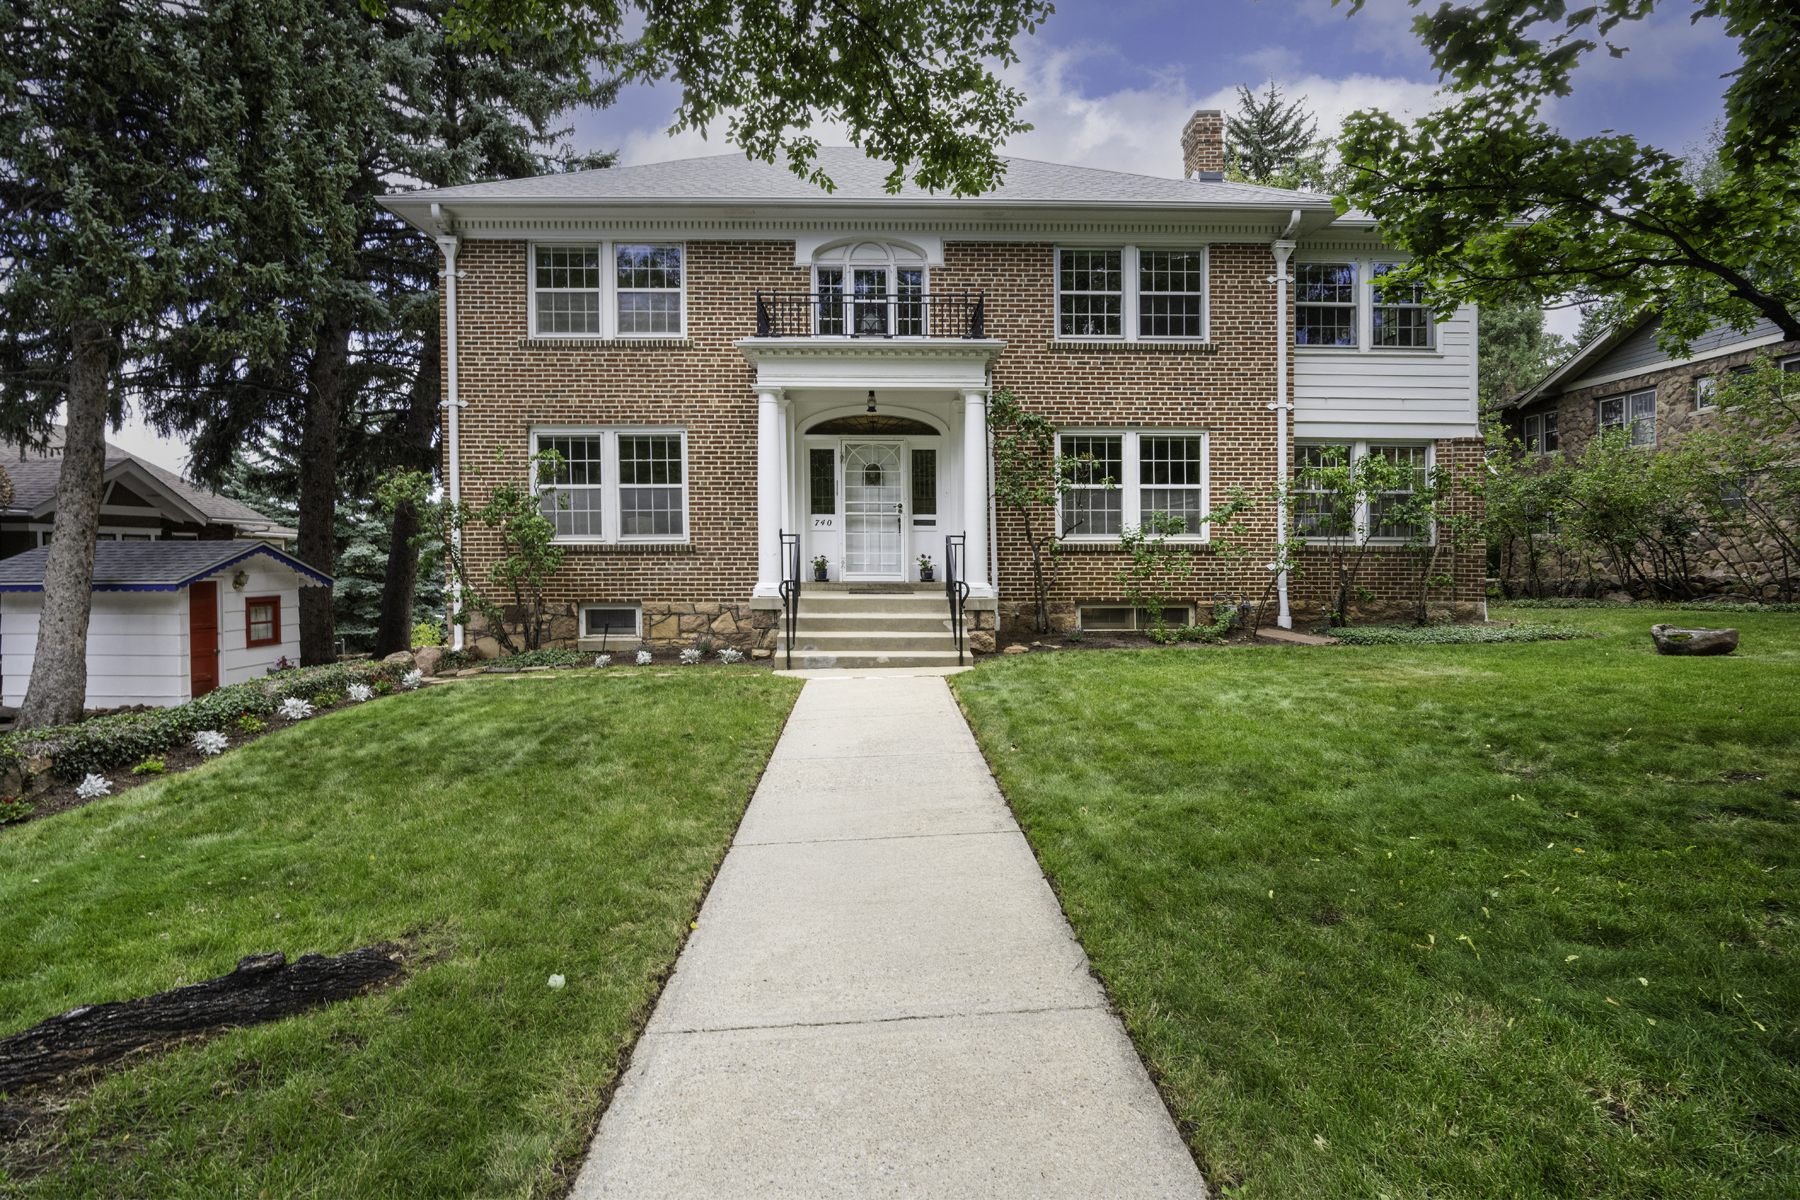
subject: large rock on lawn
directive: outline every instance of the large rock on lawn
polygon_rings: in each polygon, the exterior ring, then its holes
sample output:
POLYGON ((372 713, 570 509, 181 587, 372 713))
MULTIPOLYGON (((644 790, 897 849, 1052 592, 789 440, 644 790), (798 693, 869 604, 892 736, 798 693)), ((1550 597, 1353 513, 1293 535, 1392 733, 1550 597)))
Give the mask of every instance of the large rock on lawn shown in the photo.
POLYGON ((1730 654, 1738 647, 1738 629, 1686 628, 1668 624, 1652 625, 1651 634, 1658 653, 1669 655, 1704 656, 1730 654))
POLYGON ((416 649, 412 655, 415 667, 427 676, 433 675, 446 652, 444 647, 433 646, 416 649))
POLYGON ((383 658, 381 662, 388 663, 401 663, 411 666, 414 660, 412 652, 407 651, 397 651, 383 658))

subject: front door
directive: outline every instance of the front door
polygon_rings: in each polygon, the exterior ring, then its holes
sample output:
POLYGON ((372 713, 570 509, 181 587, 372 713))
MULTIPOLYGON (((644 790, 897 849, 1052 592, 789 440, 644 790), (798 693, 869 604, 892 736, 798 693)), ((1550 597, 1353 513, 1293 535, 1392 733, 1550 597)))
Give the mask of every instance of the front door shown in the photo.
POLYGON ((846 442, 843 447, 844 495, 844 576, 849 579, 900 580, 904 578, 904 480, 902 444, 897 442, 846 442))
POLYGON ((189 598, 191 698, 198 698, 219 687, 219 630, 217 584, 211 580, 190 584, 189 598))

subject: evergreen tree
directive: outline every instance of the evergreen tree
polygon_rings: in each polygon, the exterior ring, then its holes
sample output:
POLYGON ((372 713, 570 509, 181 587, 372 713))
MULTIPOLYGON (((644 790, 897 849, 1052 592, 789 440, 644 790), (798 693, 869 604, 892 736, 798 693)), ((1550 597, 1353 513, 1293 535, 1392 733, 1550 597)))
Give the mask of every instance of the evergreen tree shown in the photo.
POLYGON ((1533 299, 1517 298, 1503 303, 1483 306, 1479 311, 1479 394, 1482 407, 1509 399, 1541 380, 1574 348, 1561 336, 1544 332, 1544 311, 1533 299))
MULTIPOLYGON (((610 100, 611 89, 591 86, 570 35, 519 38, 504 53, 456 38, 443 24, 450 0, 422 0, 390 7, 379 21, 348 4, 330 10, 332 33, 353 49, 337 78, 354 110, 329 114, 356 155, 357 171, 344 190, 356 223, 346 252, 330 259, 331 286, 290 307, 290 319, 315 335, 278 361, 255 363, 188 355, 182 338, 173 338, 146 380, 160 427, 194 435, 191 471, 200 479, 217 479, 247 446, 255 449, 270 488, 297 501, 300 558, 326 571, 338 566, 339 497, 372 495, 376 475, 390 467, 429 469, 439 423, 437 248, 376 204, 381 194, 410 185, 449 186, 485 178, 540 174, 576 161, 554 150, 568 131, 553 124, 569 107, 610 100)), ((414 618, 416 514, 401 512, 392 531, 378 650, 405 648, 414 618)), ((303 591, 300 620, 302 663, 328 662, 336 655, 335 603, 320 590, 303 591)))
POLYGON ((1226 165, 1228 176, 1236 180, 1270 186, 1294 187, 1308 170, 1316 178, 1324 173, 1325 144, 1317 139, 1317 120, 1306 107, 1305 98, 1284 103, 1278 85, 1271 79, 1266 93, 1260 98, 1248 87, 1239 84, 1239 112, 1226 118, 1226 165))
POLYGON ((123 365, 185 323, 192 351, 261 363, 286 351, 291 332, 277 301, 307 294, 316 277, 311 263, 341 242, 341 164, 330 136, 295 99, 327 85, 305 37, 314 0, 224 0, 201 7, 170 0, 9 0, 0 10, 0 258, 0 389, 8 431, 42 438, 59 402, 68 405, 52 546, 47 562, 36 660, 16 726, 22 729, 77 720, 85 700, 87 631, 104 459, 104 425, 122 417, 123 365), (310 231, 304 254, 265 253, 265 240, 244 237, 251 222, 278 218, 310 231))

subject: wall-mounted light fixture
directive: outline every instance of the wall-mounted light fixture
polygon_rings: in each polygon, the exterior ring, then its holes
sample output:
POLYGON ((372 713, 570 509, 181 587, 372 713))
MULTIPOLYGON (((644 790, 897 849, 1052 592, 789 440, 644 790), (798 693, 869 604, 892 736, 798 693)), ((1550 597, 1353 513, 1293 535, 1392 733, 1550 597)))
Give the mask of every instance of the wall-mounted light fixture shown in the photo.
POLYGON ((249 580, 249 576, 245 570, 240 569, 234 575, 232 579, 232 585, 235 590, 241 591, 246 587, 249 580))
POLYGON ((875 393, 873 389, 869 389, 867 396, 867 404, 866 411, 871 414, 877 412, 875 393))

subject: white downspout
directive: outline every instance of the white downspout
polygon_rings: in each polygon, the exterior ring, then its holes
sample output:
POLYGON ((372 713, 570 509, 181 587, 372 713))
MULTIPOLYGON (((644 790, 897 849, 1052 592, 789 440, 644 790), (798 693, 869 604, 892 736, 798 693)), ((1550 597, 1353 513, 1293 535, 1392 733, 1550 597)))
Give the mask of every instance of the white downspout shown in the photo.
MULTIPOLYGON (((459 397, 457 295, 457 282, 462 273, 455 267, 459 238, 449 230, 449 221, 435 202, 430 208, 438 231, 435 240, 445 259, 445 268, 441 275, 445 282, 446 334, 444 354, 448 385, 448 400, 442 405, 448 410, 446 487, 448 502, 453 505, 460 504, 460 468, 459 413, 464 404, 459 397)), ((465 643, 465 629, 458 619, 459 611, 454 588, 448 601, 447 616, 451 625, 452 649, 463 650, 465 643)), ((456 546, 461 547, 460 531, 455 534, 456 546)))
POLYGON ((1293 280, 1288 271, 1289 258, 1296 246, 1292 239, 1302 219, 1301 209, 1292 210, 1290 223, 1272 246, 1277 272, 1268 279, 1277 286, 1276 365, 1276 401, 1267 406, 1277 414, 1277 510, 1278 536, 1277 589, 1279 606, 1277 624, 1281 629, 1292 629, 1292 619, 1289 598, 1288 544, 1290 529, 1286 490, 1290 482, 1288 459, 1289 415, 1294 406, 1289 399, 1287 364, 1290 352, 1287 318, 1288 304, 1287 285, 1293 280))

